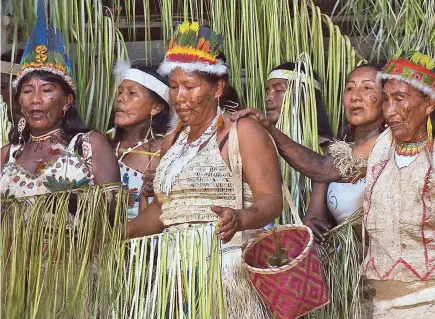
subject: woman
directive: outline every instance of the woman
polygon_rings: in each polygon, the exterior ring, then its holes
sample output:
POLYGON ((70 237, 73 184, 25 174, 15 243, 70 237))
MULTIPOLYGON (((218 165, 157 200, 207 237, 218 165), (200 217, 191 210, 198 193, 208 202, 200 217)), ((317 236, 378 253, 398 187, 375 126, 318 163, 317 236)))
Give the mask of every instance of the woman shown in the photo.
POLYGON ((176 230, 200 223, 217 222, 216 232, 225 244, 222 263, 231 265, 223 268, 223 278, 227 312, 230 318, 236 317, 249 318, 264 318, 263 312, 246 277, 241 276, 236 288, 228 278, 234 278, 233 272, 240 267, 242 231, 261 228, 281 214, 282 206, 281 181, 277 156, 272 142, 263 128, 254 121, 243 119, 235 126, 219 105, 227 103, 221 100, 227 85, 228 75, 221 47, 221 36, 207 28, 194 23, 186 22, 177 28, 172 38, 164 61, 160 67, 159 72, 164 75, 169 74, 170 99, 180 119, 179 129, 164 139, 161 153, 163 157, 157 170, 154 185, 155 197, 153 203, 128 224, 128 235, 134 237, 158 233, 167 230, 176 230), (244 296, 242 292, 247 290, 251 293, 244 296))
POLYGON ((154 178, 154 173, 159 162, 160 152, 163 137, 166 132, 170 116, 168 90, 167 81, 158 75, 154 69, 136 64, 132 66, 125 62, 118 64, 114 71, 121 82, 118 88, 118 93, 115 99, 114 112, 115 116, 114 123, 116 127, 115 144, 115 155, 117 156, 123 185, 129 189, 129 206, 127 211, 129 220, 137 216, 140 210, 144 209, 153 198, 152 182, 154 178))
MULTIPOLYGON (((368 140, 378 136, 385 130, 385 124, 382 112, 383 95, 381 83, 376 78, 377 72, 381 70, 381 66, 365 64, 357 67, 348 75, 343 96, 343 101, 346 118, 349 124, 349 131, 345 142, 351 142, 356 146, 363 144, 368 140)), ((336 224, 340 224, 362 207, 364 190, 365 178, 362 178, 354 184, 350 183, 343 183, 317 184, 317 189, 313 190, 310 203, 304 220, 307 226, 311 228, 316 238, 317 242, 321 243, 325 241, 324 234, 326 231, 332 228, 329 216, 324 213, 330 211, 336 224)), ((330 156, 337 157, 339 152, 345 152, 350 146, 344 142, 336 141, 330 148, 333 152, 330 156)))
POLYGON ((435 223, 435 174, 434 170, 435 154, 433 146, 434 133, 432 129, 431 116, 435 109, 435 59, 415 51, 407 52, 399 51, 386 65, 378 77, 384 81, 384 94, 383 113, 389 128, 378 137, 375 142, 365 143, 354 148, 350 156, 346 156, 341 163, 337 157, 336 168, 333 159, 323 157, 293 142, 281 146, 281 150, 293 148, 293 155, 286 151, 286 158, 292 166, 318 181, 335 181, 342 180, 353 181, 367 172, 364 200, 364 221, 369 237, 369 248, 364 263, 364 274, 372 283, 376 291, 373 318, 429 318, 434 316, 435 286, 435 259, 433 242, 435 223), (356 158, 367 155, 370 151, 367 169, 362 169, 356 158), (339 166, 346 163, 346 170, 339 166))
POLYGON ((1 167, 2 171, 0 179, 2 197, 18 197, 38 195, 64 189, 69 189, 87 185, 98 185, 116 182, 120 179, 116 159, 109 145, 102 134, 88 130, 80 120, 75 103, 74 84, 70 75, 71 71, 69 60, 65 53, 59 31, 45 25, 44 1, 38 1, 38 19, 25 50, 17 76, 12 85, 16 88, 15 99, 20 108, 21 119, 12 126, 9 136, 10 143, 1 149, 1 167))

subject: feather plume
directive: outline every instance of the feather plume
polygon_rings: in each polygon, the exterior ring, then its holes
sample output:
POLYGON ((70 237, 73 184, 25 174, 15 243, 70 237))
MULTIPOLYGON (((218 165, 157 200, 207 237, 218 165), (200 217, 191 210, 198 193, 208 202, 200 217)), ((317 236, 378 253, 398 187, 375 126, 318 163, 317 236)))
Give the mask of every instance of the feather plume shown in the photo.
POLYGON ((123 77, 124 77, 126 72, 131 68, 131 64, 129 60, 118 60, 114 68, 113 72, 116 78, 116 80, 122 81, 123 77))

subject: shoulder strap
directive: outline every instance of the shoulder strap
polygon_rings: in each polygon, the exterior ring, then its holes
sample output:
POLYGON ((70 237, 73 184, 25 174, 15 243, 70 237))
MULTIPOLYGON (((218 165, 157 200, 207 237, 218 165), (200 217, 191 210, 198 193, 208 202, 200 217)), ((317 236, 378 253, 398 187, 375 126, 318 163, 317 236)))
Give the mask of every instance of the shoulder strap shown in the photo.
POLYGON ((235 188, 236 202, 236 209, 243 209, 243 192, 242 169, 242 161, 240 153, 238 137, 237 128, 237 121, 232 126, 229 132, 228 136, 228 151, 230 168, 233 174, 235 188))

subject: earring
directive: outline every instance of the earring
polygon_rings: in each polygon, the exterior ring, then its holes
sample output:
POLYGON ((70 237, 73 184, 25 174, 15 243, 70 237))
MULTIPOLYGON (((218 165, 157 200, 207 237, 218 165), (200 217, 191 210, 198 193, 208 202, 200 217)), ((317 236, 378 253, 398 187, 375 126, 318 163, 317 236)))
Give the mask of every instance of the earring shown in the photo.
POLYGON ((19 138, 19 143, 21 144, 23 140, 24 142, 23 134, 22 134, 25 128, 27 123, 24 117, 20 117, 22 118, 19 120, 17 128, 18 128, 19 138))
POLYGON ((428 143, 428 148, 431 154, 433 151, 433 145, 434 147, 433 138, 433 130, 432 125, 431 118, 429 115, 428 119, 427 124, 428 143))
POLYGON ((220 108, 220 99, 218 96, 217 101, 217 107, 220 108))
POLYGON ((151 139, 155 140, 153 139, 155 139, 152 128, 153 122, 153 114, 151 114, 149 129, 148 131, 151 136, 151 139))

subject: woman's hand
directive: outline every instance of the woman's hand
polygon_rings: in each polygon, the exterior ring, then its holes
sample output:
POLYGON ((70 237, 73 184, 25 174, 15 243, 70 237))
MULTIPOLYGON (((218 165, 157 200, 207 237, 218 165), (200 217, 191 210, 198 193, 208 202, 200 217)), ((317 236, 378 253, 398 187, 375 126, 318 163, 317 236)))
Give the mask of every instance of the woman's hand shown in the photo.
POLYGON ((305 225, 309 227, 312 231, 316 242, 318 244, 322 244, 326 241, 325 240, 324 234, 331 229, 331 225, 327 222, 316 217, 311 217, 313 218, 306 219, 304 222, 305 225))
POLYGON ((218 224, 216 231, 220 239, 226 243, 230 241, 233 237, 237 231, 239 231, 241 215, 240 217, 240 211, 231 208, 212 205, 211 210, 219 216, 219 220, 217 226, 218 224))
POLYGON ((231 115, 231 119, 232 121, 236 121, 242 118, 246 117, 250 117, 254 119, 258 122, 265 128, 269 130, 271 126, 271 124, 268 118, 262 113, 258 110, 256 109, 248 108, 237 112, 235 112, 231 115))

